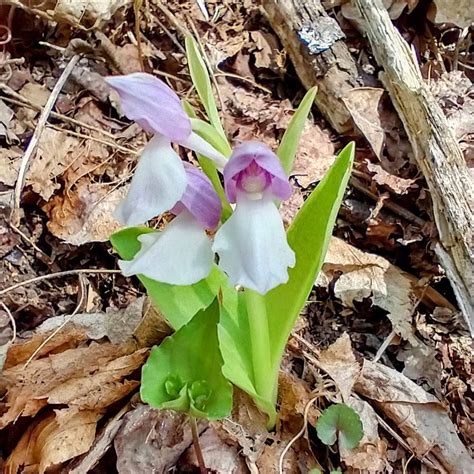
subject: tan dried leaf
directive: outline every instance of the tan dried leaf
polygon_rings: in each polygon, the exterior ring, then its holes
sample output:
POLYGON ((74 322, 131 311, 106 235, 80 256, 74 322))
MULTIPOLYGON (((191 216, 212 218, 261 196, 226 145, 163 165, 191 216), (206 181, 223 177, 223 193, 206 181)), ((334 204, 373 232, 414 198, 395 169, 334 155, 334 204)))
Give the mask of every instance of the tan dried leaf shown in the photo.
POLYGON ((21 152, 16 148, 0 148, 0 182, 7 186, 12 186, 15 184, 18 174, 20 163, 21 152))
MULTIPOLYGON (((27 82, 21 89, 19 93, 35 105, 39 107, 43 107, 46 103, 50 95, 50 93, 46 86, 31 82, 27 82)), ((39 112, 33 111, 34 116, 39 112)))
POLYGON ((474 0, 458 0, 454 2, 451 0, 434 0, 436 7, 436 13, 435 22, 440 23, 448 23, 456 25, 462 28, 469 27, 473 22, 474 0))
POLYGON ((320 352, 319 357, 319 361, 324 371, 328 373, 333 380, 340 391, 344 401, 347 402, 351 396, 352 388, 361 370, 361 366, 357 361, 353 352, 349 335, 345 333, 326 349, 320 352))
POLYGON ((373 164, 367 161, 367 167, 370 172, 375 174, 372 177, 375 182, 381 186, 385 186, 389 188, 395 193, 401 195, 407 193, 410 188, 415 184, 415 180, 411 179, 402 178, 396 175, 391 174, 386 171, 378 164, 373 164))
POLYGON ((350 90, 342 99, 353 119, 355 124, 365 137, 376 155, 380 160, 382 153, 385 138, 385 134, 380 116, 379 107, 380 100, 385 90, 378 88, 362 87, 350 90))
POLYGON ((364 252, 352 246, 341 239, 333 237, 330 241, 323 268, 315 284, 326 287, 332 280, 336 272, 343 272, 335 285, 335 295, 342 300, 343 304, 349 307, 353 307, 354 301, 360 301, 365 298, 371 297, 374 305, 378 306, 388 311, 388 317, 392 324, 393 329, 403 338, 416 344, 416 339, 414 335, 411 320, 415 302, 412 285, 412 280, 406 274, 382 257, 374 254, 364 252))
POLYGON ((95 411, 63 409, 54 411, 55 413, 40 421, 31 425, 17 444, 7 461, 6 466, 9 473, 14 474, 18 472, 36 472, 43 473, 50 467, 58 465, 88 451, 95 438, 96 424, 101 415, 95 411))
POLYGON ((64 133, 50 128, 45 128, 38 143, 38 147, 35 158, 31 162, 30 167, 26 175, 26 185, 32 186, 33 191, 40 195, 44 200, 48 201, 55 191, 60 188, 60 184, 56 180, 64 171, 81 153, 81 149, 79 140, 64 133))
POLYGON ((455 474, 461 474, 471 472, 472 468, 472 460, 467 450, 456 433, 456 429, 440 401, 403 375, 395 370, 378 363, 365 360, 361 373, 353 388, 357 393, 376 404, 377 409, 385 414, 399 431, 418 457, 428 456, 431 461, 439 464, 439 470, 455 474))
POLYGON ((22 416, 33 416, 50 402, 57 403, 59 399, 62 403, 95 409, 104 407, 122 397, 136 386, 135 381, 126 380, 125 377, 130 374, 143 363, 146 356, 146 348, 136 351, 133 343, 118 345, 107 343, 99 344, 93 343, 89 346, 71 349, 32 361, 25 367, 23 363, 5 370, 0 381, 6 393, 2 401, 2 415, 0 419, 0 429, 22 416))
POLYGON ((126 193, 128 187, 124 186, 111 191, 107 186, 90 184, 81 181, 73 193, 56 196, 43 207, 49 217, 48 228, 54 235, 73 245, 80 245, 91 242, 100 242, 107 241, 112 234, 122 226, 113 216, 113 212, 126 193))

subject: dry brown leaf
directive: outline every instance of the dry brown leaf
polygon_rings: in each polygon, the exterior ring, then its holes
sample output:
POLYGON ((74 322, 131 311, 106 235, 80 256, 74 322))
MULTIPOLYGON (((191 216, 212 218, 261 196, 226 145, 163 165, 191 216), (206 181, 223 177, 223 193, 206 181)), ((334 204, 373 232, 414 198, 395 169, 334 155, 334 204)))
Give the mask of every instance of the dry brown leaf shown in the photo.
POLYGON ((434 0, 436 7, 436 13, 435 22, 440 23, 448 23, 456 25, 462 28, 469 27, 473 22, 474 0, 458 0, 454 2, 451 0, 434 0))
POLYGON ((101 415, 96 412, 92 411, 63 409, 57 410, 46 418, 31 425, 20 440, 7 461, 6 466, 10 474, 29 472, 35 472, 44 473, 48 468, 62 463, 88 451, 95 438, 96 424, 101 415))
POLYGON ((333 237, 330 242, 323 267, 317 281, 318 285, 327 287, 332 280, 336 272, 342 272, 334 287, 335 295, 342 300, 343 304, 349 307, 353 307, 354 301, 359 301, 371 296, 373 304, 386 310, 394 330, 403 338, 416 344, 417 340, 413 334, 412 317, 415 302, 411 279, 398 268, 391 264, 383 257, 373 254, 364 252, 352 246, 341 239, 333 237))
MULTIPOLYGON (((124 474, 151 473, 151 472, 164 473, 174 466, 184 451, 190 446, 192 439, 188 416, 186 414, 163 410, 157 410, 145 405, 139 405, 125 416, 123 423, 114 441, 114 445, 117 458, 116 466, 119 473, 124 474)), ((207 422, 199 422, 200 432, 206 426, 207 422)))
POLYGON ((8 143, 10 143, 18 138, 16 136, 11 129, 11 122, 14 116, 13 110, 9 107, 0 99, 0 137, 4 137, 8 143))
POLYGON ((135 387, 137 382, 124 379, 142 364, 146 357, 146 349, 135 351, 134 343, 118 345, 107 343, 99 344, 93 343, 88 346, 71 349, 30 362, 25 368, 23 364, 5 370, 0 381, 0 386, 7 392, 1 403, 3 410, 0 419, 0 428, 4 427, 21 416, 34 416, 51 401, 55 402, 59 401, 80 407, 101 408, 119 399, 135 387))
POLYGON ((465 447, 456 433, 456 429, 439 400, 425 391, 419 386, 397 371, 381 364, 365 360, 361 373, 354 387, 355 391, 366 399, 370 399, 374 405, 388 417, 402 434, 404 438, 419 458, 431 454, 440 465, 440 469, 453 474, 464 474, 472 471, 472 460, 465 447))
POLYGON ((45 128, 41 136, 35 158, 32 161, 26 176, 26 185, 32 186, 33 191, 40 195, 44 200, 48 200, 60 186, 56 180, 73 161, 80 155, 81 151, 80 143, 78 139, 67 135, 63 133, 50 128, 45 128))
MULTIPOLYGON (((43 107, 46 103, 50 95, 50 93, 46 86, 36 83, 31 82, 27 82, 21 89, 19 92, 22 96, 29 100, 30 102, 39 107, 43 107)), ((33 118, 38 112, 33 110, 33 118)))
POLYGON ((415 180, 411 179, 402 178, 396 175, 391 174, 386 171, 378 164, 373 164, 367 161, 367 167, 370 172, 375 174, 372 177, 375 182, 380 185, 385 186, 389 188, 395 193, 401 195, 407 193, 410 188, 415 184, 415 180))
MULTIPOLYGON (((88 338, 94 340, 99 340, 106 337, 113 343, 123 343, 130 339, 141 322, 144 303, 146 298, 140 297, 135 300, 125 308, 117 309, 108 307, 105 312, 93 313, 84 313, 76 314, 69 324, 85 332, 88 338)), ((43 323, 37 330, 39 332, 45 332, 52 331, 58 327, 62 326, 66 321, 70 320, 70 315, 62 315, 50 318, 43 323)))
POLYGON ((0 148, 0 182, 7 186, 12 186, 15 184, 18 174, 20 163, 21 152, 15 148, 0 148))
POLYGON ((309 120, 307 120, 300 140, 294 164, 291 175, 294 175, 298 183, 304 188, 321 180, 335 160, 335 147, 328 132, 309 120))
POLYGON ((113 212, 126 193, 128 187, 124 186, 111 191, 107 186, 101 185, 88 184, 81 180, 74 192, 64 195, 56 196, 43 207, 50 219, 47 225, 49 230, 56 236, 73 245, 80 245, 91 242, 100 242, 107 241, 112 233, 119 229, 122 225, 112 216, 113 212))
POLYGON ((359 88, 351 89, 342 99, 353 119, 355 124, 365 137, 378 158, 381 159, 383 147, 385 139, 385 134, 380 116, 379 107, 380 100, 385 89, 366 87, 359 88))
POLYGON ((357 361, 353 352, 349 335, 345 333, 326 349, 320 352, 319 357, 319 361, 324 371, 328 373, 333 380, 340 391, 344 401, 347 402, 351 395, 353 386, 361 370, 361 366, 357 361))
MULTIPOLYGON (((239 453, 238 445, 227 437, 223 439, 222 433, 211 426, 200 435, 199 441, 206 467, 210 472, 232 474, 245 474, 249 472, 244 460, 239 453)), ((195 452, 194 446, 190 446, 184 453, 179 462, 179 467, 184 466, 186 470, 199 467, 195 452)))

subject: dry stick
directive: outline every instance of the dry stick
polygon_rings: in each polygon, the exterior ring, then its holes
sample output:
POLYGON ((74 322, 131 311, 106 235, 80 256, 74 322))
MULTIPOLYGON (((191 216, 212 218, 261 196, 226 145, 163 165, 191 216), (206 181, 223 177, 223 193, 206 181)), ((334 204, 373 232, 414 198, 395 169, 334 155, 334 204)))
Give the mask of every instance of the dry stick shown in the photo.
POLYGON ((379 77, 389 93, 393 103, 403 123, 411 143, 416 161, 428 184, 433 202, 433 212, 439 236, 435 250, 455 293, 457 301, 470 331, 474 335, 474 285, 472 268, 474 263, 474 255, 472 244, 474 229, 474 187, 464 157, 441 109, 424 82, 417 62, 409 46, 393 25, 381 0, 356 0, 356 4, 364 19, 366 32, 373 52, 378 64, 384 69, 379 77))
POLYGON ((34 133, 22 158, 19 171, 14 193, 15 193, 14 204, 12 215, 12 220, 17 226, 19 222, 19 213, 21 197, 21 193, 24 185, 26 170, 27 172, 28 163, 34 152, 38 143, 49 116, 56 101, 58 96, 69 76, 79 59, 80 55, 74 55, 70 60, 54 87, 42 112, 39 118, 37 126, 34 133))
POLYGON ((206 467, 199 440, 199 436, 196 419, 190 414, 190 422, 193 441, 194 448, 201 474, 207 474, 208 471, 206 467))
POLYGON ((120 273, 120 270, 106 269, 77 269, 71 270, 63 271, 45 275, 38 276, 15 284, 0 291, 0 297, 18 288, 34 283, 51 279, 73 275, 80 274, 115 274, 120 273))

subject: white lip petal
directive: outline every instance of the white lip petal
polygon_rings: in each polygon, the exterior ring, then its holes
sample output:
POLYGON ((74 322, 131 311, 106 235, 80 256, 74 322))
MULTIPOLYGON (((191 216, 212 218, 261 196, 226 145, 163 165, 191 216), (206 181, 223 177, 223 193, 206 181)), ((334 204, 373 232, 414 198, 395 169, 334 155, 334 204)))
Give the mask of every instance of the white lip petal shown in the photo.
POLYGON ((175 141, 182 146, 192 150, 214 161, 216 165, 219 169, 223 169, 227 162, 228 161, 225 156, 218 151, 210 144, 196 133, 192 132, 186 139, 175 141))
POLYGON ((115 211, 114 216, 128 226, 132 226, 144 223, 150 219, 172 208, 184 193, 187 183, 187 179, 184 167, 180 158, 172 148, 169 139, 156 134, 147 145, 143 151, 131 182, 130 188, 126 197, 115 211))
POLYGON ((160 282, 177 285, 191 285, 206 277, 210 272, 213 262, 213 253, 211 247, 211 242, 204 230, 191 214, 185 211, 177 217, 161 232, 143 234, 138 238, 142 245, 141 249, 131 261, 119 261, 119 265, 124 275, 128 276, 140 274, 160 282))
POLYGON ((288 280, 288 267, 295 266, 295 254, 288 245, 284 228, 281 217, 275 205, 269 197, 257 200, 249 200, 243 194, 238 196, 237 203, 234 213, 222 226, 218 231, 214 240, 213 249, 219 256, 219 267, 226 272, 232 284, 252 289, 263 294, 288 280))

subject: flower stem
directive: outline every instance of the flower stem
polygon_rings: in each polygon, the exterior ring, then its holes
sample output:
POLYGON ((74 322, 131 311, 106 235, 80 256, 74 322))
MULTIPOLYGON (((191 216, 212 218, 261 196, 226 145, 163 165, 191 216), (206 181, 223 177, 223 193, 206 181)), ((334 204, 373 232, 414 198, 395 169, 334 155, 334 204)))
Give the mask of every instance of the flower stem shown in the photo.
POLYGON ((200 474, 207 474, 208 471, 206 467, 199 440, 199 435, 197 427, 197 423, 195 417, 190 415, 190 422, 192 434, 194 448, 199 467, 200 471, 200 474))
POLYGON ((271 351, 268 321, 265 301, 262 295, 250 289, 245 289, 245 298, 250 329, 251 348, 255 387, 257 392, 261 397, 270 402, 273 400, 273 390, 271 360, 271 351))

